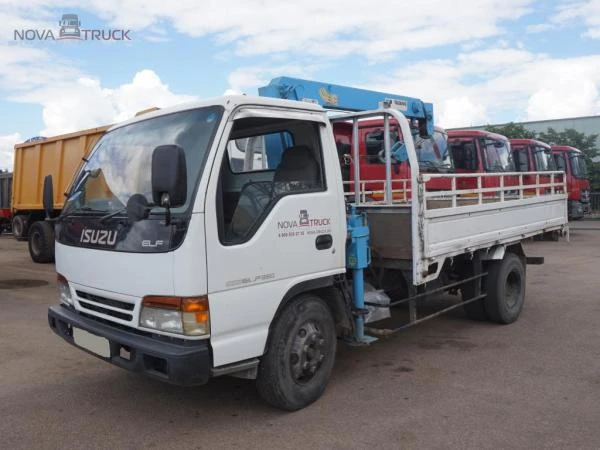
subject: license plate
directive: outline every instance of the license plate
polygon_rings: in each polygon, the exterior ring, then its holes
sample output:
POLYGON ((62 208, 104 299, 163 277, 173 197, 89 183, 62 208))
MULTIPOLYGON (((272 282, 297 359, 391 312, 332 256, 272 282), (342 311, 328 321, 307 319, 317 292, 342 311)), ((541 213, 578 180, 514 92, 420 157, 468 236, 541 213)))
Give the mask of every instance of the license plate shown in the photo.
POLYGON ((108 339, 95 335, 84 330, 73 327, 73 338, 76 345, 92 352, 102 357, 106 358, 110 357, 110 347, 108 339))

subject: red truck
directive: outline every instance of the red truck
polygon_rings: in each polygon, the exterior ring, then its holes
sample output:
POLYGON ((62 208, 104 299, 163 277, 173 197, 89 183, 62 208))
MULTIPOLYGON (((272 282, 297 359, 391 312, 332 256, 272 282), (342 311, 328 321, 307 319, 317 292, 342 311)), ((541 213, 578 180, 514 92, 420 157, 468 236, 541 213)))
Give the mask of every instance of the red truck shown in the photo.
POLYGON ((11 211, 11 203, 12 181, 12 173, 8 172, 0 172, 0 234, 4 231, 10 230, 11 226, 11 220, 12 216, 11 211))
POLYGON ((568 213, 569 219, 579 220, 583 218, 585 214, 590 212, 590 183, 588 175, 587 168, 583 154, 580 150, 570 146, 552 145, 551 149, 554 160, 556 166, 556 170, 561 170, 565 172, 566 176, 568 196, 568 213))
MULTIPOLYGON (((456 173, 500 173, 504 172, 515 173, 515 168, 511 152, 510 142, 505 136, 487 131, 471 130, 450 130, 448 134, 448 146, 453 160, 456 173)), ((519 182, 517 175, 509 175, 503 176, 496 176, 481 177, 482 188, 498 188, 502 182, 506 186, 516 186, 519 182)), ((477 178, 457 178, 457 189, 477 189, 477 178)))
MULTIPOLYGON (((359 137, 360 179, 367 180, 364 190, 372 192, 370 198, 374 200, 383 200, 384 194, 383 183, 385 179, 384 132, 383 120, 376 119, 359 121, 359 137)), ((415 137, 416 150, 419 160, 420 172, 427 173, 453 173, 454 169, 447 145, 447 133, 443 128, 435 127, 432 138, 415 137)), ((350 180, 354 178, 354 166, 352 162, 352 123, 336 122, 333 128, 344 179, 347 183, 347 192, 353 191, 350 180)), ((407 160, 392 159, 393 198, 397 199, 410 199, 410 167, 407 160)), ((445 190, 450 189, 450 180, 442 178, 431 179, 427 184, 428 190, 445 190)), ((390 121, 391 148, 402 144, 403 138, 400 130, 394 121, 390 121)))
MULTIPOLYGON (((552 153, 550 145, 538 140, 532 139, 511 139, 510 142, 515 167, 518 172, 545 172, 557 170, 552 153)), ((523 175, 523 184, 547 184, 553 181, 551 175, 533 174, 523 175)), ((562 178, 558 178, 554 181, 562 181, 562 178)))

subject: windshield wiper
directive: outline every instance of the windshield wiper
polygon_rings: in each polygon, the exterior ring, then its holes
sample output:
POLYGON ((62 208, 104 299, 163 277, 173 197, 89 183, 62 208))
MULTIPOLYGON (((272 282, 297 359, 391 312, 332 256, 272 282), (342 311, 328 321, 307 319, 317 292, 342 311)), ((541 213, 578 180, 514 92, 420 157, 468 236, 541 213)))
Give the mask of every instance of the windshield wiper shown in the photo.
POLYGON ((89 207, 82 207, 77 209, 76 209, 65 213, 60 215, 58 218, 59 220, 84 212, 84 213, 95 212, 105 212, 102 210, 100 210, 89 207))
POLYGON ((127 211, 127 207, 124 207, 120 209, 110 213, 103 216, 99 219, 99 223, 103 223, 107 220, 118 215, 127 211))

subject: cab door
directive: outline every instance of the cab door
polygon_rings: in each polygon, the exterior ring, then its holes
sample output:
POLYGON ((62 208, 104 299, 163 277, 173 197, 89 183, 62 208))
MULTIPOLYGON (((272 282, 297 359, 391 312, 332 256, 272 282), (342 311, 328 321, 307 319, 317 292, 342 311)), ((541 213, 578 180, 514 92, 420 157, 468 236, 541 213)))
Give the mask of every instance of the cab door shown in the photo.
POLYGON ((323 116, 294 112, 291 120, 280 110, 253 107, 238 112, 218 150, 206 195, 205 214, 208 291, 211 320, 211 339, 214 367, 259 356, 263 353, 271 322, 282 299, 296 287, 307 283, 319 286, 336 274, 345 272, 344 254, 346 235, 345 211, 341 175, 330 124, 315 119, 323 116), (234 167, 231 160, 234 146, 237 150, 250 151, 267 156, 267 161, 252 157, 244 160, 257 162, 256 166, 234 167), (254 147, 245 144, 251 137, 254 147))

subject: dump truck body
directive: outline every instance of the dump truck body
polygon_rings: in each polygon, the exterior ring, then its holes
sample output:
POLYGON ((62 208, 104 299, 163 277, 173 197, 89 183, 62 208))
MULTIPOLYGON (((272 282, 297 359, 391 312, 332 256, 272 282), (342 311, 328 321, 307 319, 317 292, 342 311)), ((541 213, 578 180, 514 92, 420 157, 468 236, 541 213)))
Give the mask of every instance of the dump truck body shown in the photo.
POLYGON ((29 249, 33 260, 37 262, 49 262, 53 260, 53 246, 54 238, 51 224, 43 224, 45 218, 57 217, 63 207, 65 196, 69 189, 75 172, 98 140, 109 127, 105 126, 48 138, 33 139, 15 146, 12 198, 12 227, 14 237, 18 240, 29 240, 29 249), (45 212, 43 205, 43 190, 44 180, 47 175, 52 175, 53 185, 53 210, 45 212), (30 236, 30 230, 36 231, 30 236))

